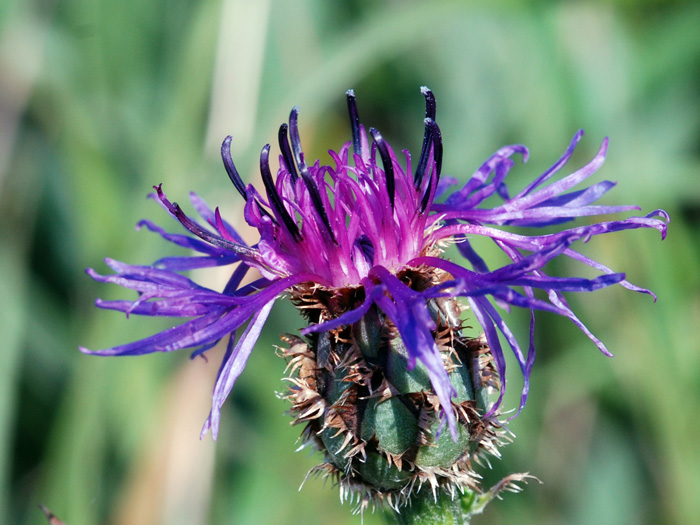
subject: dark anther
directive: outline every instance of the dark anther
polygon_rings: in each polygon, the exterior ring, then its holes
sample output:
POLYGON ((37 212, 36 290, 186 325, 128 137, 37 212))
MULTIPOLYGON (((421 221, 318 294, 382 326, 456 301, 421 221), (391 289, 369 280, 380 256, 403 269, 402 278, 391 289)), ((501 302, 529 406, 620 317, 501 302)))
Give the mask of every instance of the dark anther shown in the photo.
POLYGON ((247 196, 244 184, 233 162, 231 154, 231 148, 232 136, 228 135, 224 140, 221 147, 221 154, 224 165, 228 175, 233 184, 239 193, 247 200, 247 196))
POLYGON ((375 249, 372 242, 367 235, 363 234, 354 242, 359 246, 362 253, 369 264, 373 264, 375 249))
POLYGON ((263 182, 271 205, 282 219, 287 229, 296 241, 300 241, 302 237, 300 232, 294 220, 287 211, 277 190, 273 181, 271 171, 269 165, 269 157, 270 145, 268 144, 263 147, 260 158, 260 169, 263 182))
POLYGON ((443 148, 441 132, 437 123, 431 119, 426 119, 426 126, 431 126, 431 134, 434 150, 433 154, 436 167, 436 178, 439 179, 441 172, 443 152, 443 148))
POLYGON ((302 179, 306 186, 313 204, 321 219, 333 243, 337 245, 337 241, 333 233, 330 222, 318 189, 308 170, 303 157, 297 122, 298 118, 299 108, 295 106, 290 113, 289 126, 289 132, 292 150, 302 179))
POLYGON ((292 150, 300 172, 303 173, 307 169, 304 161, 303 156, 297 123, 299 108, 295 106, 290 113, 289 124, 289 131, 292 150))
POLYGON ((305 165, 301 171, 301 175, 311 198, 312 202, 322 221, 333 243, 337 245, 338 244, 331 227, 330 222, 318 189, 307 169, 305 165))
POLYGON ((391 203, 392 209, 394 208, 395 196, 395 180, 392 160, 388 150, 388 147, 380 132, 371 127, 370 131, 376 144, 380 154, 385 174, 387 192, 391 203))
MULTIPOLYGON (((423 143, 420 158, 414 174, 414 184, 416 188, 420 187, 424 178, 429 156, 432 139, 429 126, 426 124, 423 143)), ((425 119, 430 119, 435 122, 436 112, 436 105, 435 98, 431 90, 424 86, 420 89, 426 100, 425 119)))
POLYGON ((421 203, 421 212, 426 210, 434 186, 436 186, 439 180, 441 171, 443 150, 440 130, 436 122, 429 118, 425 118, 426 130, 426 135, 430 135, 433 148, 433 158, 435 166, 434 181, 431 179, 430 183, 428 184, 421 203))
POLYGON ((295 183, 298 178, 293 156, 289 145, 288 134, 288 125, 284 122, 279 129, 278 138, 280 148, 285 165, 291 176, 292 183, 295 183))
POLYGON ((350 89, 346 93, 348 109, 352 131, 353 143, 353 150, 355 154, 362 156, 360 130, 360 122, 355 97, 354 90, 350 89))
POLYGON ((433 120, 437 119, 436 118, 436 103, 435 98, 431 90, 427 86, 421 87, 421 92, 424 96, 426 100, 426 107, 425 118, 429 118, 433 120))
POLYGON ((420 158, 414 174, 414 185, 418 190, 421 186, 424 178, 430 152, 430 146, 432 142, 430 127, 426 124, 420 158))

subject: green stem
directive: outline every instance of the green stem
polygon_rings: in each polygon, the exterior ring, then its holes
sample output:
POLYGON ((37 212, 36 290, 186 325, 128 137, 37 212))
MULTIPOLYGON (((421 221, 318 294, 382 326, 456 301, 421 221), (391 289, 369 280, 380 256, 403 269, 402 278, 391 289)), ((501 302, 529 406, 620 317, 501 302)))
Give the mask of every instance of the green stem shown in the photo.
POLYGON ((475 493, 469 491, 463 495, 456 494, 454 500, 447 494, 439 490, 436 500, 426 485, 421 491, 412 498, 410 503, 402 508, 400 513, 393 512, 394 521, 400 525, 431 525, 436 524, 469 525, 471 514, 468 509, 475 498, 475 493))
POLYGON ((397 523, 401 525, 468 525, 474 515, 481 514, 488 503, 492 501, 498 492, 497 490, 491 490, 482 494, 466 490, 464 494, 456 493, 454 499, 448 494, 441 491, 437 491, 437 499, 426 485, 418 494, 414 495, 408 504, 400 508, 400 513, 394 512, 387 514, 390 523, 397 523))

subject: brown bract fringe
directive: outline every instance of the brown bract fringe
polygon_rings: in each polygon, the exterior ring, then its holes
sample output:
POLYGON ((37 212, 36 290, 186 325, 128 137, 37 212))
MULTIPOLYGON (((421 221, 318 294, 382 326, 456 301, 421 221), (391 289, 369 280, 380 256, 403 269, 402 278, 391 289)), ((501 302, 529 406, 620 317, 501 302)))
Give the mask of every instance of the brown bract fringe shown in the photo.
MULTIPOLYGON (((419 461, 420 452, 435 447, 442 407, 437 396, 428 384, 414 392, 401 391, 389 379, 385 371, 388 352, 394 352, 398 337, 396 329, 388 319, 382 318, 376 355, 364 355, 353 325, 304 339, 290 334, 281 338, 288 345, 278 353, 287 360, 288 392, 281 395, 292 403, 293 424, 305 424, 300 449, 310 445, 325 453, 325 462, 312 469, 307 475, 331 479, 340 489, 341 500, 355 504, 355 512, 362 512, 370 506, 388 506, 398 511, 426 484, 435 496, 439 490, 454 496, 466 490, 480 492, 479 483, 481 478, 472 467, 472 462, 489 464, 487 455, 500 456, 498 448, 509 440, 508 432, 495 415, 484 417, 487 408, 478 397, 453 402, 451 407, 468 439, 463 451, 448 465, 419 461), (415 417, 418 427, 415 437, 405 450, 385 450, 376 435, 363 434, 363 419, 370 403, 384 402, 395 397, 415 417), (378 474, 371 469, 370 463, 382 465, 378 474)), ((435 302, 435 339, 448 372, 465 366, 473 393, 499 388, 499 380, 484 338, 469 339, 461 335, 460 306, 454 299, 435 302)), ((315 285, 296 287, 291 298, 311 323, 323 322, 353 308, 364 299, 364 290, 359 287, 330 290, 315 285)), ((404 270, 399 277, 417 290, 447 277, 424 272, 420 269, 404 270)))

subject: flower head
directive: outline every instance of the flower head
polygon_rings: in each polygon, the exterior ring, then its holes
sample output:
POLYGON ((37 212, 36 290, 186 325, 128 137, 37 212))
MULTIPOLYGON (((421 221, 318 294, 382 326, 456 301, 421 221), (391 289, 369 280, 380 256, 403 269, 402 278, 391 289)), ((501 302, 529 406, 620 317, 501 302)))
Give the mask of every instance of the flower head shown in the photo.
MULTIPOLYGON (((665 236, 668 217, 665 211, 580 226, 540 235, 513 233, 513 227, 540 227, 558 225, 578 217, 615 214, 640 209, 634 206, 609 206, 593 204, 616 184, 605 180, 581 189, 575 189, 600 168, 606 156, 607 138, 592 161, 568 176, 550 181, 568 161, 584 132, 578 131, 563 155, 544 173, 513 196, 506 179, 518 155, 525 163, 529 153, 523 145, 504 146, 479 167, 465 185, 443 198, 455 180, 441 176, 443 149, 433 92, 422 87, 426 102, 424 144, 416 162, 406 150, 398 156, 378 130, 371 128, 368 135, 360 123, 353 91, 346 92, 353 140, 330 154, 333 166, 307 162, 300 142, 296 107, 279 131, 279 168, 274 178, 270 166, 270 144, 263 147, 259 162, 265 192, 243 183, 230 154, 231 136, 222 143, 222 157, 228 176, 245 201, 244 219, 259 232, 259 241, 249 247, 230 224, 192 193, 190 201, 202 220, 192 219, 157 186, 154 196, 187 231, 183 234, 169 233, 147 220, 138 223, 173 243, 194 251, 197 255, 163 258, 146 267, 105 260, 116 274, 103 276, 88 268, 91 277, 138 291, 138 299, 130 301, 97 301, 97 306, 142 315, 187 318, 183 323, 140 341, 88 353, 103 355, 135 355, 191 348, 197 357, 227 337, 227 348, 214 389, 212 409, 203 429, 217 435, 221 406, 245 366, 275 301, 287 293, 311 321, 301 334, 314 339, 316 359, 321 359, 321 342, 347 327, 365 323, 370 316, 379 316, 402 345, 388 352, 404 352, 408 371, 418 366, 426 373, 452 437, 457 441, 459 412, 450 408, 458 395, 440 340, 444 333, 455 334, 461 329, 455 298, 467 305, 481 326, 498 376, 505 375, 506 361, 501 338, 513 352, 524 377, 520 408, 525 404, 534 357, 535 310, 545 310, 569 318, 608 356, 609 352, 575 315, 564 297, 564 292, 586 292, 616 284, 643 293, 652 293, 627 282, 623 275, 581 254, 574 247, 598 235, 627 229, 654 228, 665 236), (231 277, 222 291, 207 289, 181 274, 189 270, 231 264, 231 277), (600 272, 596 278, 550 276, 544 266, 555 257, 568 257, 600 272), (506 308, 513 306, 530 310, 529 344, 523 348, 496 307, 506 308), (470 245, 476 237, 490 238, 512 262, 492 270, 470 245), (466 261, 452 262, 442 256, 443 248, 453 242, 466 261), (489 196, 503 201, 496 207, 485 207, 489 196), (250 271, 258 277, 245 280, 250 271), (235 333, 248 322, 242 334, 235 333)), ((486 417, 499 409, 505 390, 504 380, 498 385, 499 395, 486 417)))

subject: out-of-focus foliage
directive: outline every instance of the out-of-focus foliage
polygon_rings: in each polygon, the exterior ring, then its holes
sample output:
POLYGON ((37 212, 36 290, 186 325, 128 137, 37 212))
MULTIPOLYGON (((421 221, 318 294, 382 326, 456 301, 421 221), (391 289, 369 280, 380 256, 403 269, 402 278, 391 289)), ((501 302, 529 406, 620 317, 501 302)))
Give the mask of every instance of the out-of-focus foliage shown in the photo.
MULTIPOLYGON (((276 126, 299 104, 305 149, 320 156, 349 139, 343 91, 355 87, 363 122, 379 127, 395 148, 419 149, 422 133, 422 84, 436 93, 445 146, 444 172, 464 179, 497 147, 514 141, 531 146, 532 160, 510 174, 526 183, 558 156, 579 126, 588 132, 573 162, 590 159, 605 135, 611 137, 610 155, 599 177, 620 182, 605 201, 668 209, 673 221, 664 244, 651 232, 632 232, 590 242, 588 253, 658 293, 658 301, 617 288, 572 300, 584 319, 618 356, 607 360, 572 325, 548 315, 539 316, 539 350, 528 407, 510 426, 518 438, 486 474, 486 486, 509 472, 529 471, 543 481, 490 506, 482 523, 692 523, 700 513, 700 322, 700 158, 700 7, 693 1, 479 2, 367 2, 202 0, 198 2, 151 0, 44 2, 8 0, 0 5, 0 256, 0 523, 45 523, 37 504, 44 503, 69 524, 232 523, 358 523, 329 486, 313 478, 297 493, 306 471, 320 458, 294 452, 298 429, 287 426, 285 403, 277 398, 284 364, 274 353, 277 332, 264 336, 226 406, 218 444, 198 439, 221 352, 213 349, 209 360, 189 361, 186 354, 115 359, 83 356, 77 344, 98 348, 144 336, 166 326, 92 308, 95 296, 115 298, 120 291, 97 285, 82 273, 87 265, 103 271, 103 256, 148 264, 169 248, 148 232, 134 232, 133 225, 144 216, 178 230, 164 212, 145 197, 153 184, 163 182, 170 196, 184 202, 190 189, 197 191, 243 229, 240 199, 230 186, 216 154, 222 137, 232 132, 238 167, 254 181, 259 147, 276 139, 276 126)), ((270 326, 294 332, 302 323, 292 308, 279 307, 270 326)), ((381 523, 381 517, 368 515, 364 523, 381 523)))

